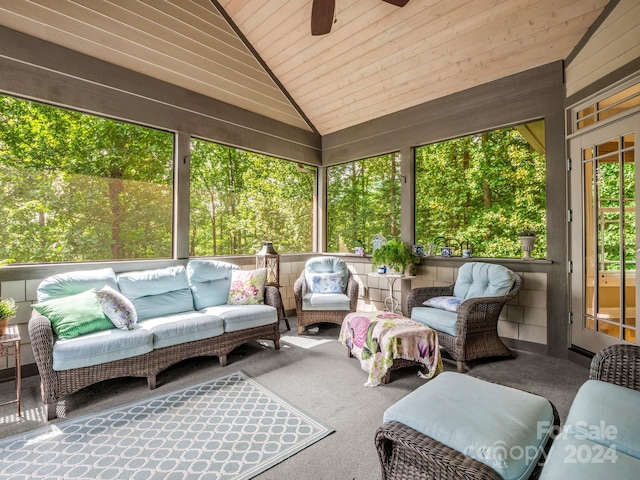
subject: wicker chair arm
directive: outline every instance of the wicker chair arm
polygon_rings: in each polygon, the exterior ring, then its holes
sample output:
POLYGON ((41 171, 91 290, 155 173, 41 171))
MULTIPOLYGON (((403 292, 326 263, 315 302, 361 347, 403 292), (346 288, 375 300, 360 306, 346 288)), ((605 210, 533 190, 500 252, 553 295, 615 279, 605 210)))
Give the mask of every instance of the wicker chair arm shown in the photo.
POLYGON ((476 479, 498 480, 502 477, 494 470, 487 466, 456 450, 452 449, 409 427, 397 422, 388 422, 378 428, 375 437, 375 442, 382 468, 384 480, 427 479, 463 479, 467 480, 476 479))
POLYGON ((359 294, 359 285, 354 276, 350 274, 345 293, 350 299, 350 311, 356 311, 357 307, 357 303, 359 294))
POLYGON ((266 286, 264 296, 264 303, 271 306, 275 308, 277 312, 279 321, 283 320, 283 313, 284 309, 280 292, 278 288, 274 286, 266 286))
POLYGON ((591 379, 604 381, 635 390, 640 392, 640 346, 624 344, 617 344, 605 348, 596 354, 592 360, 590 368, 589 378, 591 379))
POLYGON ((41 390, 43 402, 47 404, 56 402, 58 397, 58 378, 53 368, 53 352, 54 336, 50 320, 46 317, 35 310, 32 310, 32 314, 28 324, 29 335, 33 353, 41 379, 41 390))
POLYGON ((413 307, 422 306, 423 302, 430 298, 441 296, 449 296, 453 295, 453 284, 448 286, 424 287, 412 289, 409 293, 407 299, 407 305, 408 315, 410 318, 413 307))

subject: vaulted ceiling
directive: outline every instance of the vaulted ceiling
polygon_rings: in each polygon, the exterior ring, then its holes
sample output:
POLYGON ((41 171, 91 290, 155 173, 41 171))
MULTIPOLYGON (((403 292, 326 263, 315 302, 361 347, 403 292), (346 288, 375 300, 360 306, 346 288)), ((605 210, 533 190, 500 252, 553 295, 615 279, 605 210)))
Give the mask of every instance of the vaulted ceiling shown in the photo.
POLYGON ((329 34, 312 37, 310 27, 312 0, 71 0, 0 0, 0 25, 49 41, 306 130, 324 135, 493 80, 567 58, 607 4, 608 0, 411 0, 401 8, 379 0, 336 0, 334 23, 329 34))

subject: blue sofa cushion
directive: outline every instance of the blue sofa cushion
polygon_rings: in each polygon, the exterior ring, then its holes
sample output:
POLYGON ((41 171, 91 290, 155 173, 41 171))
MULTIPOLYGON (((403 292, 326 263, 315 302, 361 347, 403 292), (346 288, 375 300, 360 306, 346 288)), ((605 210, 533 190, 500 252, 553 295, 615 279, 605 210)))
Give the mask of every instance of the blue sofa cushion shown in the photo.
POLYGON ((137 323, 141 328, 151 333, 153 337, 153 348, 156 349, 214 337, 220 335, 224 332, 224 327, 222 318, 211 314, 207 314, 200 312, 192 311, 190 312, 184 312, 146 319, 137 323))
POLYGON ((115 273, 111 268, 106 268, 102 269, 81 271, 57 274, 44 279, 40 284, 37 290, 37 301, 42 302, 53 299, 65 297, 81 293, 91 289, 100 290, 106 285, 118 290, 118 285, 115 273))
POLYGON ((84 335, 68 340, 57 340, 53 347, 53 370, 60 371, 96 365, 144 354, 153 350, 153 335, 136 325, 133 330, 122 330, 114 328, 84 335))
POLYGON ((263 304, 261 305, 224 305, 209 307, 199 311, 203 313, 221 318, 224 323, 224 332, 230 332, 277 323, 278 317, 276 309, 269 305, 263 304))
POLYGON ((117 278, 121 293, 131 300, 137 313, 138 321, 149 318, 194 310, 193 298, 187 278, 185 266, 177 266, 160 269, 129 272, 120 274, 117 278))
POLYGON ((548 400, 523 391, 484 381, 467 375, 450 372, 444 372, 397 402, 386 410, 383 418, 384 422, 396 421, 408 426, 432 438, 493 468, 506 480, 525 479, 529 477, 553 429, 553 410, 548 400))
POLYGON ((640 392, 610 383, 597 380, 589 380, 582 385, 573 401, 563 429, 567 434, 590 440, 607 447, 612 446, 618 451, 636 458, 640 460, 640 417, 638 413, 640 409, 640 392))
POLYGON ((512 271, 501 265, 478 262, 469 262, 460 267, 453 291, 454 296, 465 300, 469 298, 502 296, 506 295, 511 289, 513 285, 515 277, 512 271))
POLYGON ((232 270, 239 270, 239 267, 229 263, 218 261, 200 259, 189 261, 186 268, 188 281, 192 292, 195 309, 199 310, 207 307, 226 304, 230 289, 232 270))
POLYGON ((457 335, 457 312, 453 312, 433 307, 414 307, 411 312, 411 319, 424 324, 436 330, 455 336, 457 335))

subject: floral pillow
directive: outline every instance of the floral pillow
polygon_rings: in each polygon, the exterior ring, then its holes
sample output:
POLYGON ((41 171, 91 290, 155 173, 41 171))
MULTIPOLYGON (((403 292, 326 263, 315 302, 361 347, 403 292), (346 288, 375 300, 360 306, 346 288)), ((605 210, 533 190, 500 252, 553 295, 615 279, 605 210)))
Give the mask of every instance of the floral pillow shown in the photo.
POLYGON ((231 286, 229 294, 227 304, 238 305, 252 305, 264 303, 264 295, 267 273, 267 268, 249 271, 243 270, 232 270, 231 286))
POLYGON ((137 321, 137 314, 134 306, 131 301, 122 294, 106 284, 102 289, 95 292, 97 299, 105 314, 111 321, 116 328, 124 330, 132 330, 137 321))
POLYGON ((423 304, 425 306, 431 307, 453 312, 457 312, 460 304, 463 300, 459 298, 452 296, 440 296, 427 299, 423 304))
POLYGON ((309 275, 310 289, 312 293, 342 293, 342 272, 337 272, 335 273, 314 273, 309 275))

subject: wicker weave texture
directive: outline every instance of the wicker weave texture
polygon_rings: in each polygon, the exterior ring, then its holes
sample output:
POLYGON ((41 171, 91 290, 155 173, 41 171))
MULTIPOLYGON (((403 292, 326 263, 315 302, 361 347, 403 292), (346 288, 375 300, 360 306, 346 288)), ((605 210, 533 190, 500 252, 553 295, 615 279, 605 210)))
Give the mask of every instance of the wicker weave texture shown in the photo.
MULTIPOLYGON (((511 352, 498 336, 497 327, 499 316, 505 304, 517 296, 522 287, 522 281, 520 276, 514 273, 514 283, 509 293, 499 297, 484 297, 468 299, 461 303, 457 315, 457 332, 456 336, 438 331, 439 343, 452 357, 459 362, 459 370, 464 371, 464 365, 466 361, 487 357, 502 356, 512 356, 511 352)), ((414 289, 410 292, 407 299, 408 315, 411 316, 412 309, 417 306, 422 306, 427 299, 439 296, 449 296, 453 295, 454 284, 443 287, 426 287, 414 289)))
POLYGON ((623 344, 617 344, 605 348, 596 354, 591 362, 589 379, 604 381, 635 390, 640 392, 640 347, 635 345, 623 344))

